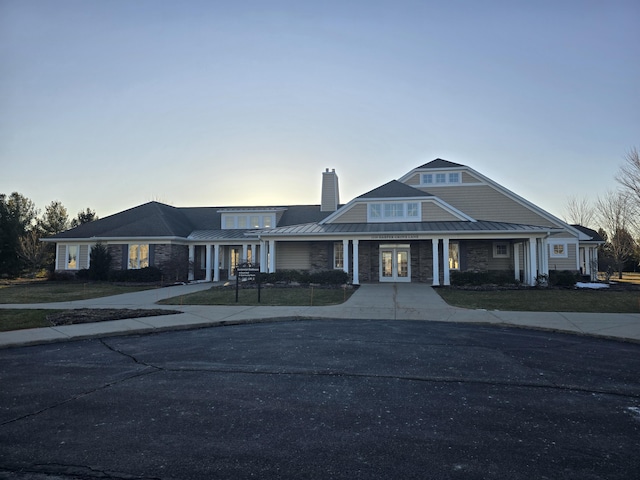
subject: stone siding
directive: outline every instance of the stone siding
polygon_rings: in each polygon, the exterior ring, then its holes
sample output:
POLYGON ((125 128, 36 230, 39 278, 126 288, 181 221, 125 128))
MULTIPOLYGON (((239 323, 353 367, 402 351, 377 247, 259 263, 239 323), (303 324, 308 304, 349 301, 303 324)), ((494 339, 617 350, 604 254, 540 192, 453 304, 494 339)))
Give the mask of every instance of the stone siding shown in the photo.
POLYGON ((184 245, 160 244, 154 245, 153 264, 161 270, 163 274, 165 282, 185 282, 188 278, 188 246, 184 245))

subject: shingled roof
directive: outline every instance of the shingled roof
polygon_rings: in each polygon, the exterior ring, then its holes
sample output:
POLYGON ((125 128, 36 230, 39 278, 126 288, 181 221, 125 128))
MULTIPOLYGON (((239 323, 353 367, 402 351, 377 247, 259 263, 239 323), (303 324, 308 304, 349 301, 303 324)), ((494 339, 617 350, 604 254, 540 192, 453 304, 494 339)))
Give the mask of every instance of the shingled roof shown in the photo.
POLYGON ((423 165, 417 168, 423 169, 428 168, 438 169, 447 168, 455 168, 464 167, 464 165, 452 162, 439 158, 434 160, 423 165))
POLYGON ((395 180, 393 180, 385 184, 366 193, 356 198, 393 198, 416 197, 429 197, 433 195, 425 192, 395 180))

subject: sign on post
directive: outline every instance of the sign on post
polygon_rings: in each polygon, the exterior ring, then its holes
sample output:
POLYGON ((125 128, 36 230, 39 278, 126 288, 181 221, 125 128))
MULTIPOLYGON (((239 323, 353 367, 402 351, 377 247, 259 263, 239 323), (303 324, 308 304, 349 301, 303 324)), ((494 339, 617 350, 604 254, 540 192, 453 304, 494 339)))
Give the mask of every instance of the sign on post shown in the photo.
POLYGON ((257 285, 258 283, 258 303, 260 303, 261 298, 261 289, 260 278, 258 274, 260 273, 260 265, 257 263, 247 262, 239 263, 236 267, 236 303, 238 303, 239 281, 254 281, 258 278, 257 285))

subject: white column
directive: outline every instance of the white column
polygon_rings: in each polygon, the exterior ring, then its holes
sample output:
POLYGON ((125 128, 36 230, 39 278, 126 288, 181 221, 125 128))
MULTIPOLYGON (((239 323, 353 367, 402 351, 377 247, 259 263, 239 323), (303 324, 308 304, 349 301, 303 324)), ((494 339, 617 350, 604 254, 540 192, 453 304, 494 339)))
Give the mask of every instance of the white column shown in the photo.
POLYGON ((218 245, 213 245, 214 253, 213 279, 216 282, 220 281, 220 246, 218 245))
POLYGON ((514 277, 516 280, 520 280, 520 244, 518 243, 514 243, 513 247, 514 251, 514 277))
POLYGON ((591 276, 592 281, 593 281, 597 280, 598 274, 598 248, 593 246, 592 251, 593 254, 592 259, 592 267, 593 265, 591 276))
POLYGON ((432 245, 433 267, 433 281, 432 286, 436 286, 440 285, 439 280, 439 244, 440 240, 435 237, 432 241, 432 245))
POLYGON ((537 274, 537 264, 538 266, 537 257, 537 238, 529 238, 529 271, 528 284, 532 286, 535 285, 535 282, 537 274))
POLYGON ((275 272, 276 268, 276 255, 275 240, 269 240, 269 272, 271 273, 275 272))
POLYGON ((541 241, 541 257, 540 261, 541 267, 541 274, 545 275, 549 275, 549 255, 548 240, 544 237, 541 241))
POLYGON ((242 251, 241 262, 244 262, 248 260, 248 244, 242 244, 242 251))
POLYGON ((359 285, 359 259, 358 261, 359 253, 359 240, 355 239, 353 241, 353 278, 352 283, 355 285, 359 285))
POLYGON ((349 240, 347 239, 348 240, 343 240, 343 270, 347 273, 349 273, 349 240))
POLYGON ((193 281, 194 279, 195 257, 195 246, 191 244, 188 246, 189 264, 188 277, 188 281, 193 281))
POLYGON ((449 256, 449 238, 443 238, 443 260, 444 276, 443 281, 445 286, 450 286, 450 279, 449 256))
POLYGON ((212 279, 211 275, 212 263, 212 250, 212 245, 206 245, 206 259, 205 268, 206 270, 205 281, 210 282, 212 279))
POLYGON ((257 255, 257 246, 256 244, 252 244, 251 247, 251 262, 255 264, 255 263, 259 263, 259 261, 257 255))
POLYGON ((260 269, 263 273, 267 272, 267 245, 265 241, 262 241, 260 245, 260 269))

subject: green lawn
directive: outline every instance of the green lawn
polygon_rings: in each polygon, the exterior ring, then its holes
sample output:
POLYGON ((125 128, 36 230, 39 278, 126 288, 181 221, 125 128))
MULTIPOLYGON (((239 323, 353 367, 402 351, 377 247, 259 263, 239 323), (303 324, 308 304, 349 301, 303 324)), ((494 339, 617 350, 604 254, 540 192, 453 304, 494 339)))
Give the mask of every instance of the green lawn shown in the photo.
POLYGON ((336 288, 337 289, 306 287, 278 288, 261 288, 261 300, 258 304, 258 289, 239 289, 238 304, 235 298, 235 288, 229 287, 214 287, 208 290, 187 295, 163 300, 158 303, 173 305, 247 305, 254 306, 258 305, 275 306, 319 306, 334 305, 342 303, 350 297, 354 290, 350 289, 336 288))
POLYGON ((89 299, 155 288, 155 286, 126 286, 105 282, 71 282, 38 281, 29 283, 22 282, 16 283, 0 284, 0 303, 4 304, 35 303, 46 303, 89 299))
POLYGON ((58 310, 27 309, 23 310, 19 309, 0 309, 0 331, 10 331, 24 329, 46 327, 51 326, 51 323, 46 319, 47 315, 58 312, 58 310))
POLYGON ((451 305, 465 308, 510 311, 565 312, 627 313, 640 313, 640 291, 625 291, 560 289, 556 290, 536 289, 483 291, 442 288, 435 289, 445 301, 451 305))

